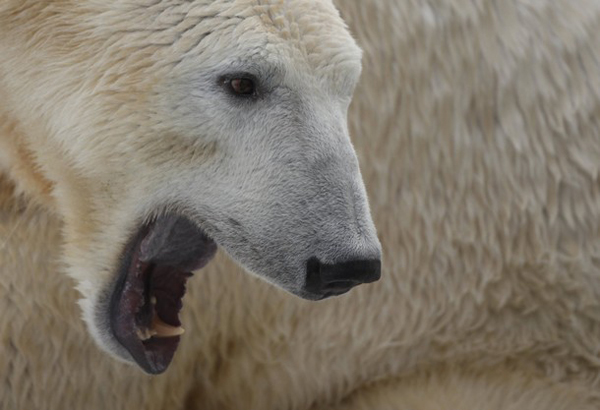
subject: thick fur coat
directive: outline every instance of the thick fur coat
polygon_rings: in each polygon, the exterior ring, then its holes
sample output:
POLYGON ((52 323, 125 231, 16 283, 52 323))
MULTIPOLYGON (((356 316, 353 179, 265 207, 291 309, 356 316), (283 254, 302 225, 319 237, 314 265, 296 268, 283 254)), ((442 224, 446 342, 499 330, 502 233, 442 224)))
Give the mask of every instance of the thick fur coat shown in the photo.
MULTIPOLYGON (((600 123, 600 8, 598 1, 542 0, 538 1, 446 0, 431 1, 342 0, 336 4, 363 52, 363 71, 349 114, 349 125, 384 254, 383 280, 340 297, 318 303, 301 300, 245 273, 222 254, 190 282, 182 319, 188 329, 170 369, 163 376, 146 376, 133 366, 114 361, 96 346, 82 321, 74 281, 65 274, 65 221, 57 202, 75 201, 54 189, 53 178, 60 173, 61 159, 42 155, 53 147, 30 146, 32 134, 43 134, 80 111, 69 106, 56 113, 38 111, 57 84, 46 84, 44 68, 9 66, 4 56, 42 55, 45 48, 71 25, 46 26, 44 19, 64 13, 70 2, 57 0, 28 14, 16 25, 5 24, 7 3, 0 5, 0 226, 0 378, 0 408, 5 409, 342 409, 470 410, 597 409, 600 405, 600 123), (7 81, 27 77, 39 87, 35 97, 23 91, 27 85, 7 81), (11 36, 27 39, 32 50, 6 46, 11 36)), ((84 38, 70 62, 56 62, 61 70, 77 70, 77 60, 103 59, 86 51, 84 38)), ((93 162, 94 147, 64 141, 67 151, 83 149, 93 162)))

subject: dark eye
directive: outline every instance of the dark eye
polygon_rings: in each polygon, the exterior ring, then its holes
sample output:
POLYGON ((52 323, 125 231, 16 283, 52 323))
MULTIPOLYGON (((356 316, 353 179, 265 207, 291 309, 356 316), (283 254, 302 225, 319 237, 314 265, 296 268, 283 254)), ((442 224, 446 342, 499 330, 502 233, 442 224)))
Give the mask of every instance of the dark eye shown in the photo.
POLYGON ((228 79, 228 84, 232 92, 238 95, 247 96, 254 95, 256 92, 256 86, 254 80, 250 78, 234 78, 229 80, 228 79))

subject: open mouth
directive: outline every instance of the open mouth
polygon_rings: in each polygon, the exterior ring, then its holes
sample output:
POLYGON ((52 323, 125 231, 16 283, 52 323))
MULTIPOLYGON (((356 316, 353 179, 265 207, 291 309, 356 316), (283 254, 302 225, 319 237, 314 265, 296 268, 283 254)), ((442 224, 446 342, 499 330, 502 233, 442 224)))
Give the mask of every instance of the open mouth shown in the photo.
POLYGON ((205 266, 216 253, 217 245, 195 224, 188 219, 178 215, 164 215, 143 227, 127 246, 121 266, 120 274, 111 298, 109 311, 111 328, 115 337, 142 369, 151 374, 159 374, 167 369, 179 344, 180 336, 184 332, 179 317, 188 278, 192 276, 192 272, 205 266))

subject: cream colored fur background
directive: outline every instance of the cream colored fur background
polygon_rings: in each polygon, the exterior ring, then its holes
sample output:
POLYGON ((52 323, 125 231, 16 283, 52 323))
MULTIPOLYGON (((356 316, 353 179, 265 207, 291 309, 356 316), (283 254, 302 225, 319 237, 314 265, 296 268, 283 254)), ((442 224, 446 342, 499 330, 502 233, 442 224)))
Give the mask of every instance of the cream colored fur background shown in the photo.
MULTIPOLYGON (((248 276, 221 256, 191 281, 182 320, 189 329, 167 374, 157 377, 144 376, 137 368, 115 362, 95 347, 81 320, 72 281, 63 274, 58 263, 60 222, 45 206, 43 197, 14 196, 7 177, 2 180, 0 227, 1 280, 0 285, 0 408, 5 409, 378 409, 527 409, 592 409, 600 407, 600 189, 600 2, 580 0, 445 0, 433 1, 339 0, 337 5, 365 53, 363 76, 350 113, 350 125, 384 252, 383 281, 353 290, 349 295, 319 303, 304 302, 248 276)), ((25 192, 45 192, 25 148, 15 147, 20 128, 0 106, 0 160, 25 192)))

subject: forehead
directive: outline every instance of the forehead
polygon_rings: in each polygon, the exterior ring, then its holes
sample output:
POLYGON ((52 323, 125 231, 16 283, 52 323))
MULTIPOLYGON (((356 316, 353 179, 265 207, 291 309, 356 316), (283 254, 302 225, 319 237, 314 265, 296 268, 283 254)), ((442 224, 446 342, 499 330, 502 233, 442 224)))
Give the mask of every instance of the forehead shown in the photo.
POLYGON ((360 70, 361 52, 346 27, 338 12, 329 0, 218 0, 208 4, 195 4, 190 11, 190 16, 196 12, 208 17, 214 24, 214 33, 224 37, 229 46, 235 45, 242 52, 263 53, 282 58, 291 58, 295 64, 307 64, 313 71, 336 67, 354 71, 360 70))

